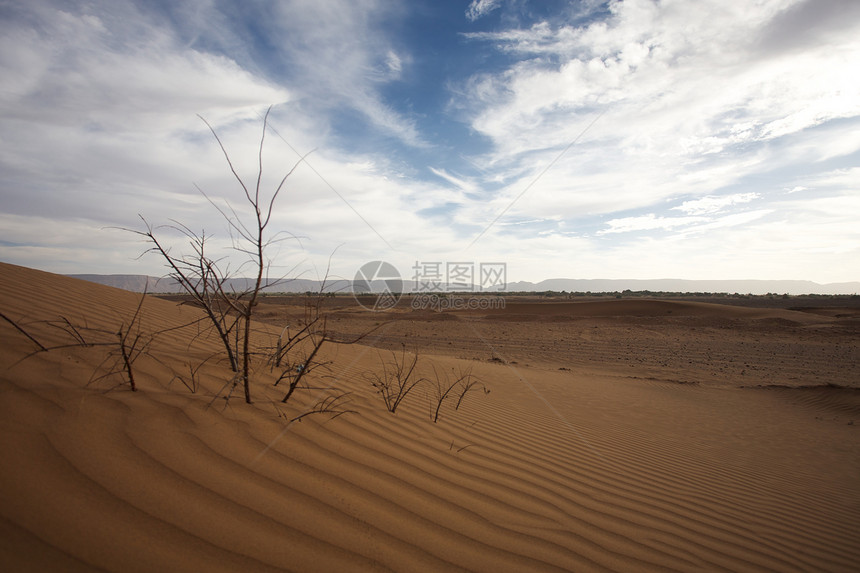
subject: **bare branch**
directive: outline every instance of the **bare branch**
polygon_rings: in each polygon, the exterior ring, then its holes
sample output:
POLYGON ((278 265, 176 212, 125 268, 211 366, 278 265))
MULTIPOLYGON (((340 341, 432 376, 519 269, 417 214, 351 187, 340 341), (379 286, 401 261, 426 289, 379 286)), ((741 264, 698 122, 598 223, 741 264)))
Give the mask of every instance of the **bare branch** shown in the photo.
POLYGON ((262 228, 266 228, 271 218, 273 210, 274 204, 287 179, 291 176, 301 163, 305 162, 307 157, 315 150, 312 150, 300 158, 289 171, 284 176, 277 187, 270 200, 269 203, 266 216, 262 223, 262 228))
POLYGON ((198 116, 210 130, 217 142, 234 177, 242 188, 248 201, 253 203, 249 190, 235 169, 229 155, 216 131, 214 129, 205 118, 198 114, 198 116))
POLYGON ((442 404, 450 397, 456 396, 455 390, 460 393, 454 410, 458 410, 461 403, 466 394, 472 389, 479 385, 484 389, 485 393, 489 393, 485 386, 473 375, 470 368, 463 370, 462 368, 451 376, 446 373, 440 373, 434 365, 434 378, 432 382, 433 398, 435 402, 435 407, 431 419, 435 424, 438 420, 442 404))
POLYGON ((33 342, 43 351, 49 350, 40 342, 27 332, 19 325, 14 321, 1 312, 0 314, 0 318, 2 318, 11 324, 15 328, 25 336, 33 342))
POLYGON ((307 365, 311 363, 319 350, 326 341, 325 334, 316 343, 306 362, 299 371, 296 377, 291 383, 288 391, 282 400, 282 403, 286 403, 293 393, 308 370, 307 365))
POLYGON ((382 375, 372 372, 366 375, 370 380, 371 384, 381 396, 386 407, 391 413, 396 413, 397 409, 405 398, 423 379, 414 379, 413 374, 419 359, 418 353, 413 354, 411 361, 406 357, 405 347, 399 356, 396 352, 391 351, 392 358, 390 362, 385 362, 380 355, 382 375))
POLYGON ((352 393, 346 392, 340 394, 328 396, 319 402, 309 411, 303 413, 291 419, 290 422, 297 422, 308 416, 316 414, 327 414, 331 415, 331 420, 348 413, 358 413, 354 410, 343 409, 341 401, 352 393))

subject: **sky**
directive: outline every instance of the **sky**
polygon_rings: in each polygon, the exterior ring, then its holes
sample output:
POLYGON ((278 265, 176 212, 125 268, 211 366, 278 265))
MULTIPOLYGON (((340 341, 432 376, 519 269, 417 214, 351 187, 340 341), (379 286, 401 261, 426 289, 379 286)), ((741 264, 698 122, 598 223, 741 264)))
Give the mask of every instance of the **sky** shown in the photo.
POLYGON ((349 278, 367 261, 388 261, 407 279, 431 263, 505 264, 508 282, 564 278, 797 279, 826 283, 860 281, 860 2, 853 0, 620 0, 616 1, 496 0, 300 0, 231 2, 216 0, 0 0, 0 261, 61 273, 166 274, 163 264, 132 231, 148 221, 177 255, 188 251, 171 222, 208 235, 212 251, 241 271, 241 260, 222 216, 209 200, 243 218, 252 214, 205 119, 218 134, 239 176, 253 187, 262 157, 261 190, 265 199, 290 170, 268 227, 274 240, 267 251, 272 275, 349 278), (264 113, 271 106, 261 153, 264 113))

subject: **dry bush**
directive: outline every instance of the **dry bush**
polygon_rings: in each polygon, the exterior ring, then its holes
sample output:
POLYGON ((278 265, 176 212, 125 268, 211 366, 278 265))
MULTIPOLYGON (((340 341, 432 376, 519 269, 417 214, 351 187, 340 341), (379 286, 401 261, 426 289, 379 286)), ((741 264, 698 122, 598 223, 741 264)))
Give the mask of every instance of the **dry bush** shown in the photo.
POLYGON ((449 373, 432 364, 433 376, 429 378, 418 376, 416 372, 420 359, 417 351, 408 355, 404 346, 400 352, 390 351, 390 358, 387 360, 380 355, 380 372, 366 372, 365 376, 381 397, 386 407, 390 412, 395 413, 408 394, 420 385, 428 387, 431 404, 431 419, 434 423, 438 422, 441 408, 446 401, 456 399, 454 410, 458 410, 468 392, 480 390, 489 395, 489 390, 478 377, 472 373, 472 368, 460 368, 457 372, 453 368, 449 373))
POLYGON ((458 410, 466 394, 472 390, 483 389, 485 394, 490 393, 486 387, 472 372, 471 367, 456 371, 452 368, 451 373, 438 369, 433 365, 434 377, 429 380, 432 409, 431 419, 435 424, 438 420, 442 405, 447 400, 457 398, 455 410, 458 410))
MULTIPOLYGON (((245 206, 253 215, 241 217, 228 201, 222 206, 213 201, 202 189, 198 189, 225 221, 233 241, 233 250, 247 256, 245 262, 233 271, 223 258, 214 257, 207 249, 207 238, 205 232, 198 234, 179 222, 157 228, 151 225, 141 216, 145 230, 124 229, 143 237, 152 246, 146 251, 156 253, 162 258, 169 270, 168 276, 178 283, 204 311, 212 328, 220 340, 231 369, 238 374, 244 390, 245 402, 252 403, 250 384, 253 355, 257 353, 251 346, 252 330, 255 310, 262 291, 277 285, 283 279, 271 279, 269 275, 270 263, 265 252, 274 244, 291 236, 280 233, 270 233, 268 229, 276 202, 288 178, 303 161, 304 156, 285 174, 272 192, 267 195, 262 190, 263 168, 262 156, 268 127, 270 108, 265 114, 258 151, 258 171, 254 184, 247 184, 236 171, 230 156, 214 128, 201 117, 215 139, 234 178, 243 192, 245 206), (192 253, 178 256, 158 237, 157 230, 170 229, 180 232, 187 240, 192 253), (230 291, 238 272, 251 268, 253 277, 245 288, 230 291)), ((283 359, 283 352, 279 351, 278 363, 283 359)))
POLYGON ((375 372, 367 372, 365 376, 380 395, 389 412, 395 413, 405 397, 424 379, 416 377, 415 370, 419 360, 418 354, 414 353, 409 357, 404 346, 399 354, 394 351, 390 351, 391 357, 387 362, 380 353, 381 373, 375 372))
POLYGON ((143 292, 132 316, 121 320, 117 330, 89 326, 85 320, 78 322, 61 315, 55 319, 42 322, 47 326, 61 331, 63 335, 69 338, 71 342, 49 346, 44 345, 15 321, 2 314, 0 316, 37 345, 39 349, 21 358, 25 360, 39 353, 72 348, 92 348, 107 349, 107 355, 94 369, 88 385, 116 375, 121 375, 124 384, 128 384, 132 391, 138 391, 135 373, 135 363, 144 355, 152 357, 150 347, 158 335, 165 331, 150 333, 143 330, 141 324, 141 310, 148 295, 143 292))

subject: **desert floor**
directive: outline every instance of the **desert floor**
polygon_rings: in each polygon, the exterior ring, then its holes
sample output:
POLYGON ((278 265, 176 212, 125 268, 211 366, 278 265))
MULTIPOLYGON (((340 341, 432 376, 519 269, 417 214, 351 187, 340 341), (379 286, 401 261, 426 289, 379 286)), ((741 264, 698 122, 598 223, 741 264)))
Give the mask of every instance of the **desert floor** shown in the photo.
MULTIPOLYGON (((367 334, 359 343, 325 345, 319 357, 327 364, 305 377, 312 389, 297 391, 286 405, 274 374, 260 362, 255 372, 251 406, 230 386, 231 374, 217 356, 217 342, 192 323, 202 315, 196 307, 148 295, 132 331, 147 348, 134 365, 138 391, 132 392, 121 372, 110 374, 118 357, 117 331, 128 327, 141 295, 0 263, 0 500, 0 571, 857 571, 860 551, 860 302, 825 308, 786 303, 765 308, 680 300, 627 299, 547 300, 510 297, 505 309, 446 312, 411 311, 407 299, 389 313, 369 313, 344 296, 325 300, 328 330, 340 342, 367 334), (393 351, 421 357, 416 373, 433 380, 471 371, 490 391, 467 393, 459 409, 448 399, 433 424, 433 384, 423 381, 392 415, 369 383, 393 351), (347 392, 347 414, 334 418, 319 414, 289 423, 333 392, 347 392)), ((301 326, 305 299, 266 296, 254 342, 261 348, 301 326)))

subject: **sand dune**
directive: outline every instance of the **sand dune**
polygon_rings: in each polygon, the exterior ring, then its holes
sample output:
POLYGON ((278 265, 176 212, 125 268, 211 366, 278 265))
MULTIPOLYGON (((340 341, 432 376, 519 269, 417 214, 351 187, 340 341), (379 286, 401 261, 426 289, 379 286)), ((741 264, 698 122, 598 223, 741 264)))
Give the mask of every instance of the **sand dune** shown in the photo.
MULTIPOLYGON (((426 388, 411 394, 395 416, 387 412, 363 375, 378 363, 378 350, 363 345, 329 346, 330 376, 317 382, 351 391, 351 413, 332 420, 315 416, 289 426, 278 413, 293 415, 307 408, 319 395, 302 395, 283 407, 266 371, 258 372, 254 404, 222 399, 227 371, 213 360, 201 369, 201 388, 193 393, 173 377, 218 350, 213 340, 194 336, 196 309, 149 297, 143 305, 143 329, 177 328, 156 338, 151 354, 139 360, 139 392, 131 392, 116 376, 88 384, 106 349, 71 347, 23 358, 37 346, 5 321, 0 321, 0 570, 9 571, 58 570, 73 571, 855 571, 860 560, 860 414, 855 391, 830 388, 739 388, 746 380, 729 373, 721 385, 678 384, 652 366, 616 364, 617 355, 555 368, 560 354, 547 351, 544 362, 463 360, 430 344, 418 347, 439 371, 469 367, 491 388, 491 394, 470 393, 458 411, 446 404, 438 424, 431 423, 426 388)), ((61 315, 92 330, 112 331, 134 313, 139 295, 19 267, 0 265, 0 310, 45 345, 63 344, 70 336, 47 322, 61 315)), ((669 310, 697 320, 790 320, 805 335, 836 317, 764 310, 729 317, 709 306, 650 303, 622 312, 639 317, 612 328, 689 328, 684 318, 661 322, 669 310)), ((599 307, 554 309, 541 305, 518 314, 547 317, 572 316, 609 328, 599 307)), ((433 323, 454 340, 465 328, 490 329, 495 319, 465 317, 433 323)), ((846 360, 854 360, 858 336, 849 332, 840 338, 846 360)), ((671 373, 695 379, 699 364, 678 366, 671 373)), ((332 328, 351 329, 348 312, 332 328)))

